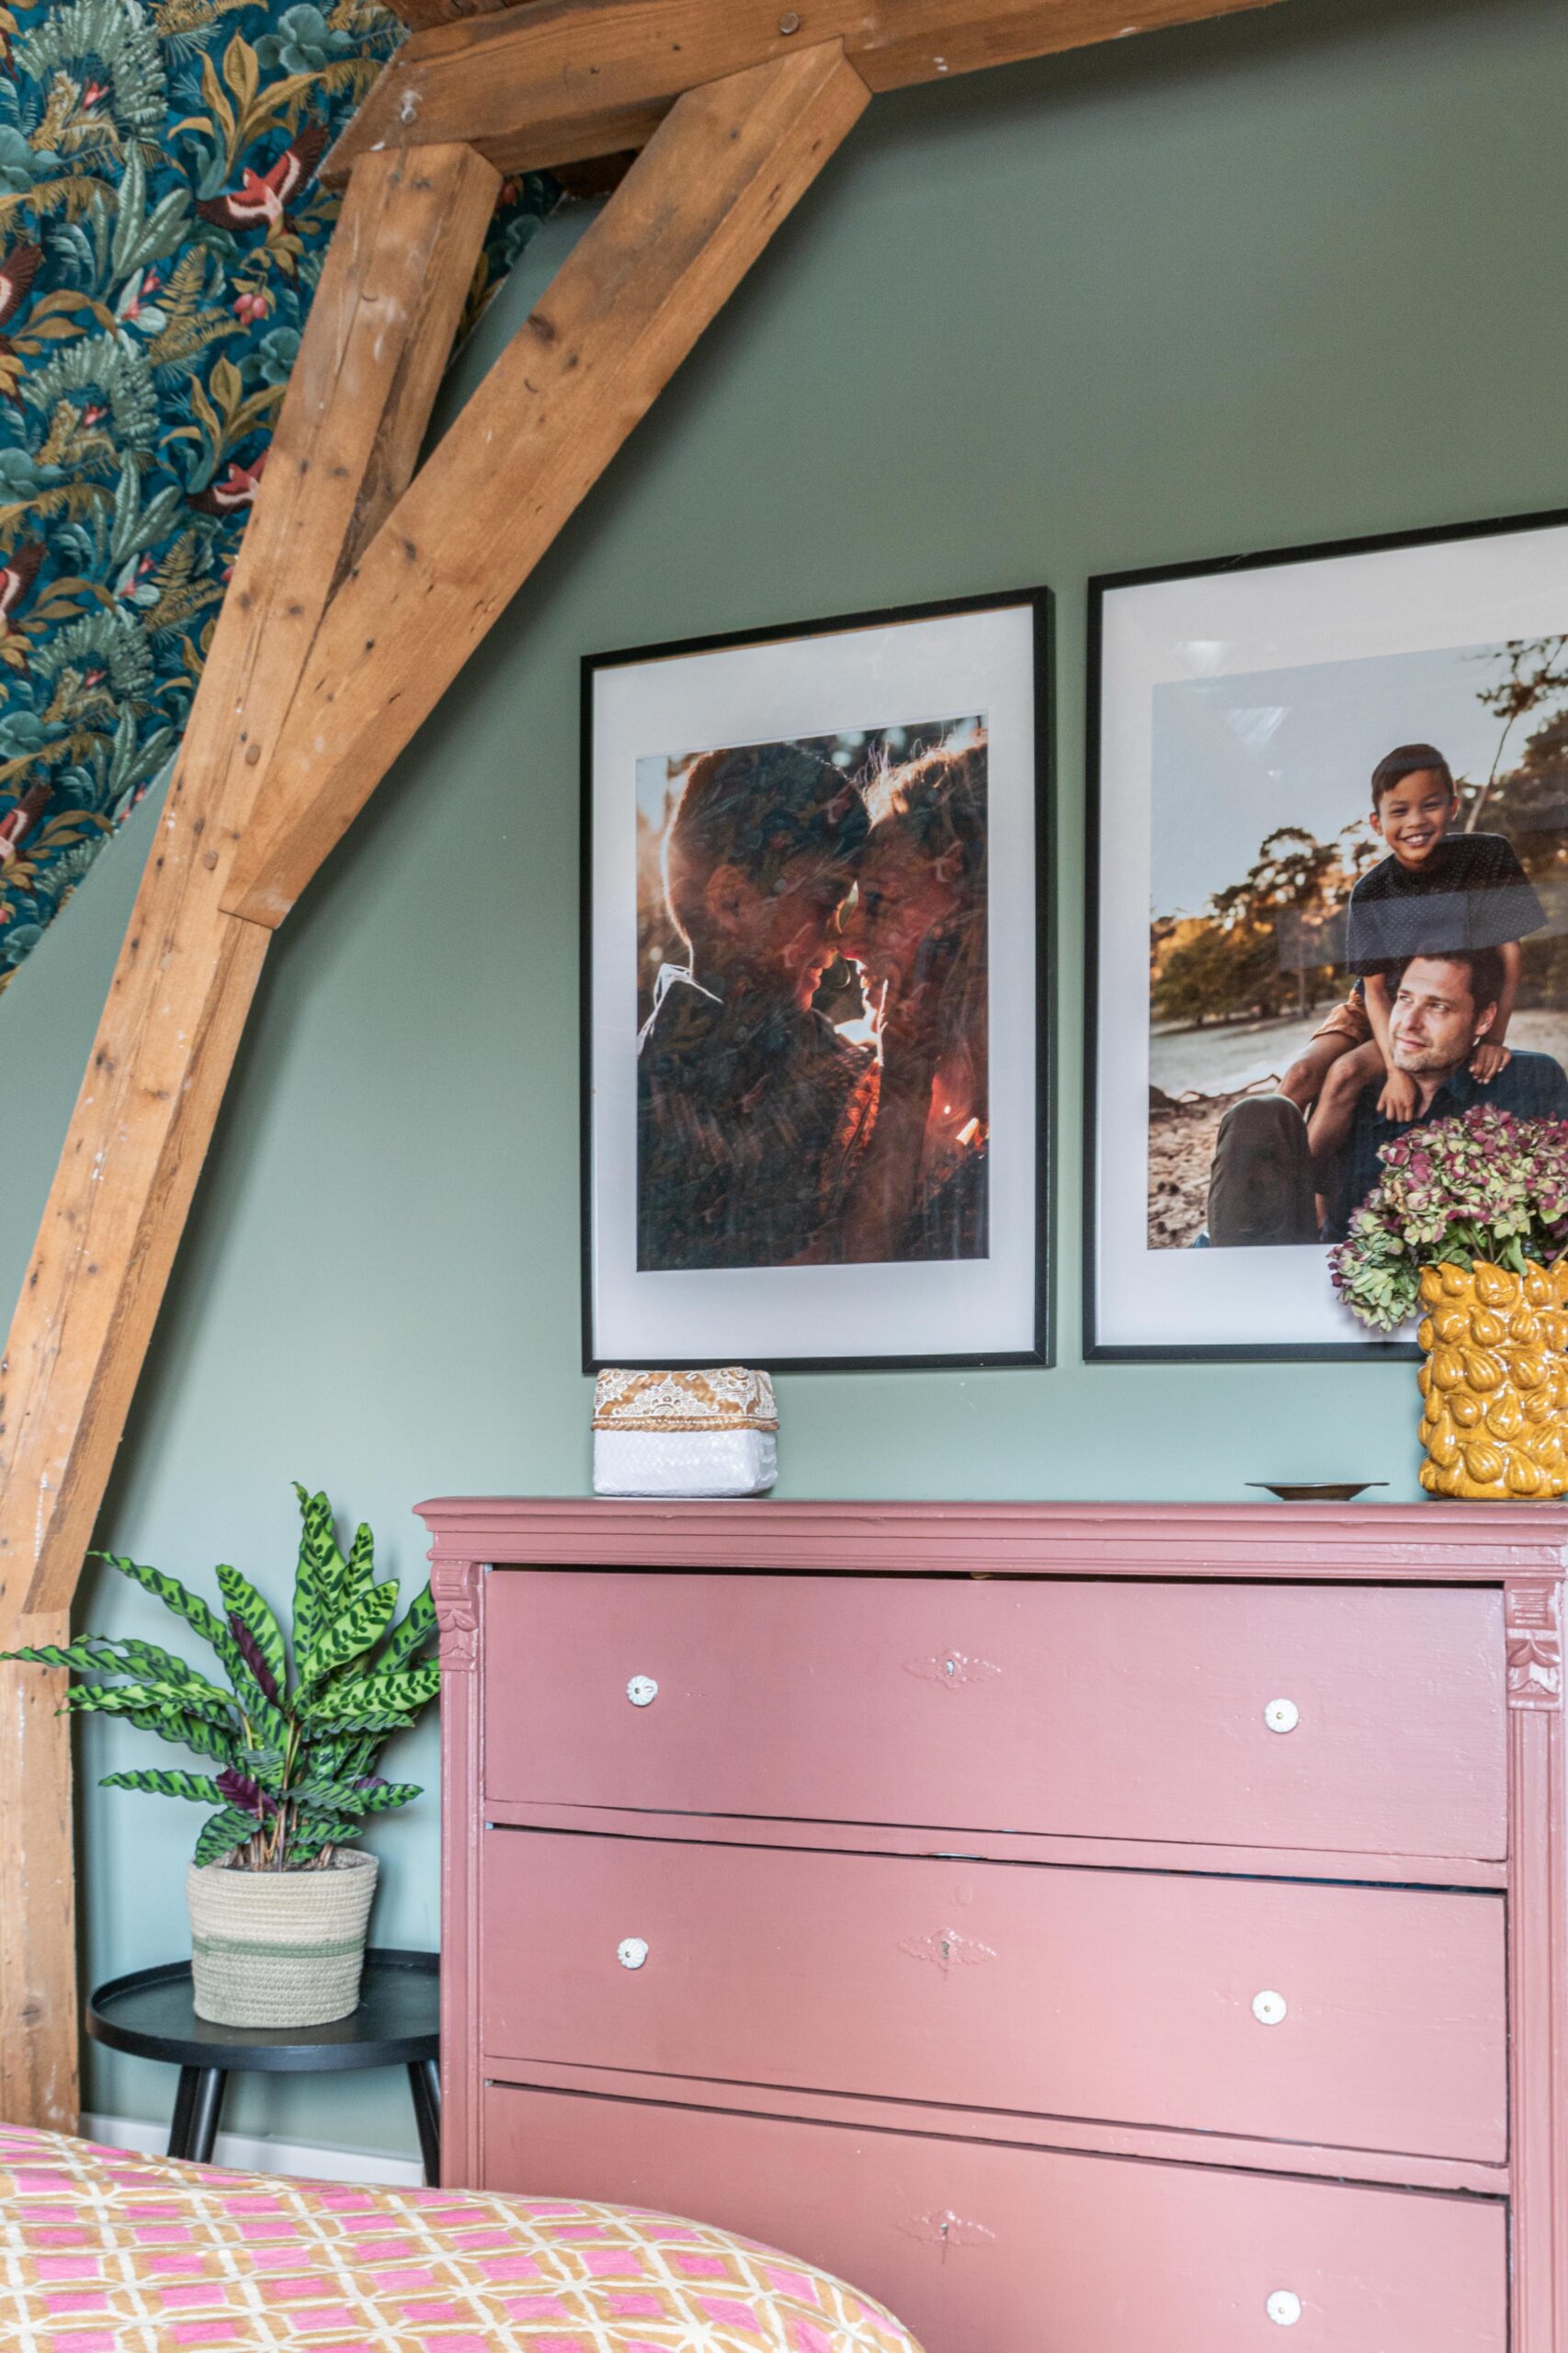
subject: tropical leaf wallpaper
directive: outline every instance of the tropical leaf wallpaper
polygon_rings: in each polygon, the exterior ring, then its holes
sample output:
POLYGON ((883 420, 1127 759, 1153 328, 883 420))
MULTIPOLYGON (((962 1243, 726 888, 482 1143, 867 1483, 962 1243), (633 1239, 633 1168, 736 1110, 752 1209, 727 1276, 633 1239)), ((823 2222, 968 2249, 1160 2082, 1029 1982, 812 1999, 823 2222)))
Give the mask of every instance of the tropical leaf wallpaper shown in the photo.
MULTIPOLYGON (((371 0, 265 5, 258 0, 47 0, 0 13, 0 990, 12 977, 112 834, 165 769, 185 725, 339 203, 314 177, 322 155, 403 35, 399 20, 371 0)), ((475 283, 472 316, 559 196, 554 182, 533 176, 506 185, 475 283)))

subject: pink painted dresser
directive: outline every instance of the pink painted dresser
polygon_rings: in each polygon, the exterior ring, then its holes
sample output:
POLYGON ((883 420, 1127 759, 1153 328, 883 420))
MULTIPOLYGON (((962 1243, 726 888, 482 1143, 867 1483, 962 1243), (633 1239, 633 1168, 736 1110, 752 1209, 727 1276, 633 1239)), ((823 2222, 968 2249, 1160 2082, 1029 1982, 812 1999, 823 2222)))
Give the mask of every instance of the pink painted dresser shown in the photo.
POLYGON ((594 1503, 457 1498, 426 1505, 443 1662, 446 2181, 669 2209, 782 2245, 883 2298, 937 2353, 1568 2353, 1568 1909, 1561 1622, 1568 1511, 1558 1508, 594 1503))

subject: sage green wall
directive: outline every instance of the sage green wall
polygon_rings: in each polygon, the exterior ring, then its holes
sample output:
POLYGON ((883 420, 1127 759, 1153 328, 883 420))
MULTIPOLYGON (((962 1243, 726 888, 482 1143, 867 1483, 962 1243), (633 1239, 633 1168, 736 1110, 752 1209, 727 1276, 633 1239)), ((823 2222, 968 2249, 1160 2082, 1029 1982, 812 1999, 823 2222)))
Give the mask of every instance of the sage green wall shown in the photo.
MULTIPOLYGON (((231 1557, 276 1596, 289 1574, 294 1475, 328 1484, 347 1514, 369 1517, 406 1578, 422 1564, 413 1501, 450 1490, 584 1491, 588 1478, 588 1387, 578 1369, 576 818, 578 656, 590 649, 1045 581, 1060 595, 1060 1367, 1049 1372, 798 1378, 781 1382, 783 1495, 1239 1497, 1256 1475, 1357 1473, 1414 1495, 1414 1381, 1408 1367, 1085 1368, 1078 1343, 1084 580, 1093 572, 1544 507, 1568 500, 1568 177, 1561 169, 1568 17, 1556 0, 1287 0, 1276 11, 881 102, 481 654, 286 930, 266 983, 102 1525, 102 1540, 188 1573, 231 1557)), ((0 1291, 19 1278, 152 823, 143 813, 0 1006, 0 1291)), ((83 1807, 87 1968, 95 1977, 178 1952, 188 1809, 88 1789, 83 1807)), ((242 2091, 236 2126, 364 2146, 413 2147, 401 2078, 242 2091)), ((434 1796, 377 1839, 390 1871, 375 1929, 382 1941, 435 1942, 438 1928, 434 1796)), ((97 2059, 88 2104, 129 2116, 166 2114, 171 2079, 146 2063, 97 2059)), ((83 1623, 151 1630, 157 1612, 92 1578, 83 1623)), ((486 325, 494 345, 566 240, 556 226, 486 325)), ((84 1779, 133 1757, 135 1738, 94 1727, 84 1744, 84 1779)), ((435 1782, 434 1727, 406 1740, 397 1771, 435 1782)))

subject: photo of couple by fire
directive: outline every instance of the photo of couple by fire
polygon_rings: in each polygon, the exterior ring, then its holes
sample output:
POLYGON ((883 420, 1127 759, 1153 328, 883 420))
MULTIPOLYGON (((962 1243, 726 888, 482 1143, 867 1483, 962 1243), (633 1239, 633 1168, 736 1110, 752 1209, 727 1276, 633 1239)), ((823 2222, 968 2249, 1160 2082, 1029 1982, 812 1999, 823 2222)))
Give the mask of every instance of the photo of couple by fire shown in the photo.
POLYGON ((643 761, 639 773, 639 1265, 667 1269, 984 1256, 987 1200, 987 735, 980 716, 643 761))
POLYGON ((1048 684, 1050 600, 1039 592, 593 658, 586 666, 586 1310, 588 1364, 736 1359, 776 1367, 1040 1362, 1046 1345, 1041 1072, 1047 1034, 1050 803, 1041 697, 1048 684))

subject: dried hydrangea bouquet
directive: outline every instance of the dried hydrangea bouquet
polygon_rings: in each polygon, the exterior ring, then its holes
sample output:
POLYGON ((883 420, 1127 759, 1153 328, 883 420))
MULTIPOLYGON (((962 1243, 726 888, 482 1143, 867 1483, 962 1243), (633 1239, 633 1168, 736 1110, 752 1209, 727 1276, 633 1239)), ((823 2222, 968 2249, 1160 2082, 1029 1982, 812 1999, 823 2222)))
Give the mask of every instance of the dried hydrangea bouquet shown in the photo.
POLYGON ((1345 1304, 1369 1326, 1392 1333, 1424 1308, 1417 1338, 1427 1355, 1419 1376, 1424 1404, 1422 1485, 1431 1493, 1471 1499, 1541 1500, 1568 1492, 1568 1121, 1522 1120, 1484 1106, 1413 1131, 1382 1149, 1382 1179, 1351 1220, 1348 1236, 1331 1255, 1332 1277, 1345 1304))

